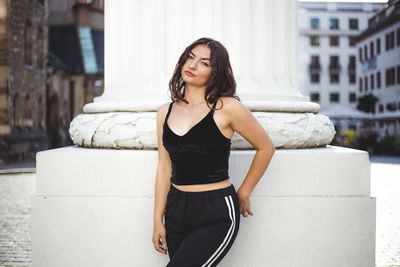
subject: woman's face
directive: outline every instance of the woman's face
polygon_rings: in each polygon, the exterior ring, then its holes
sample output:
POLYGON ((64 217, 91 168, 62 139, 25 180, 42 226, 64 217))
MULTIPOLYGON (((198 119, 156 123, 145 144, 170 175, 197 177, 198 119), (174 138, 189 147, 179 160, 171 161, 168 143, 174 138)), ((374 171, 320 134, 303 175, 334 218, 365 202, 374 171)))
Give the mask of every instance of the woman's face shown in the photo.
POLYGON ((182 78, 184 82, 191 85, 200 86, 204 86, 210 78, 212 70, 210 56, 211 52, 207 45, 196 45, 191 51, 187 59, 182 68, 181 73, 182 78))

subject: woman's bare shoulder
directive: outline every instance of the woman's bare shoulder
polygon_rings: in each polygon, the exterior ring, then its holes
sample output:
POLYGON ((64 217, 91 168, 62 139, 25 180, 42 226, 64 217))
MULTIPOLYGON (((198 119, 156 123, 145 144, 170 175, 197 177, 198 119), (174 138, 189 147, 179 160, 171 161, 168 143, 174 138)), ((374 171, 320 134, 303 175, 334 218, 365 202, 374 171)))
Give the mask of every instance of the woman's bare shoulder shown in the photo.
POLYGON ((239 100, 234 97, 230 96, 222 96, 224 97, 220 97, 217 106, 218 109, 222 107, 222 109, 224 109, 228 112, 232 112, 236 110, 238 108, 240 108, 244 105, 239 100), (222 101, 222 105, 221 103, 222 101))
POLYGON ((157 108, 157 116, 160 116, 161 118, 165 118, 167 112, 170 104, 172 102, 168 102, 164 103, 157 108))
POLYGON ((165 103, 164 103, 157 108, 158 113, 159 112, 162 112, 168 109, 169 106, 171 102, 167 102, 165 103))

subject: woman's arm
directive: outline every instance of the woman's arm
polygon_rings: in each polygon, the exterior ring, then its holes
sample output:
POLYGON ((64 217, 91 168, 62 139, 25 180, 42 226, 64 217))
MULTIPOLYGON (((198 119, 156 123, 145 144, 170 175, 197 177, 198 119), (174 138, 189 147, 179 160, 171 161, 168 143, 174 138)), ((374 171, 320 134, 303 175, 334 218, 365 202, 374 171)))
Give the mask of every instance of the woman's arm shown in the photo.
POLYGON ((160 107, 157 111, 157 135, 158 157, 158 164, 155 182, 155 190, 154 213, 154 223, 163 223, 163 217, 165 212, 167 196, 171 184, 169 179, 171 175, 171 163, 169 155, 164 146, 162 141, 163 127, 164 122, 169 103, 166 103, 160 107))
POLYGON ((163 125, 168 108, 168 103, 161 106, 157 111, 157 135, 158 157, 158 164, 155 182, 154 205, 154 224, 152 241, 155 249, 160 253, 167 254, 166 239, 166 230, 163 221, 163 217, 164 217, 168 193, 171 185, 169 180, 171 173, 171 164, 168 152, 166 150, 163 145, 162 138, 163 129, 163 125))
MULTIPOLYGON (((238 194, 244 198, 249 197, 251 193, 265 172, 275 151, 275 146, 267 133, 247 107, 245 106, 239 101, 234 98, 230 98, 227 102, 226 109, 230 119, 230 127, 248 141, 256 150, 256 152, 248 172, 238 190, 238 194)), ((252 215, 248 203, 241 212, 246 216, 245 212, 247 211, 252 215)))

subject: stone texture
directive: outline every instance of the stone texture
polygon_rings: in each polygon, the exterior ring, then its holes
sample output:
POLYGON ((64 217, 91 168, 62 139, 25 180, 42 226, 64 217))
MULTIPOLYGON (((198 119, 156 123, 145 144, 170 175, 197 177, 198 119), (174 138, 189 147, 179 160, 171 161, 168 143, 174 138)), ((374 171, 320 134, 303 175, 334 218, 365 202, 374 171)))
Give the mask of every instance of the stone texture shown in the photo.
MULTIPOLYGON (((109 113, 81 114, 75 117, 71 123, 69 132, 71 138, 76 145, 85 147, 100 148, 119 148, 142 149, 156 149, 157 144, 156 125, 156 112, 111 112, 109 113)), ((328 117, 322 114, 306 113, 262 112, 253 112, 254 115, 268 133, 277 148, 294 148, 317 147, 328 145, 333 139, 335 132, 333 126, 328 117)), ((252 149, 252 146, 242 137, 239 134, 235 133, 232 139, 232 149, 252 149)))

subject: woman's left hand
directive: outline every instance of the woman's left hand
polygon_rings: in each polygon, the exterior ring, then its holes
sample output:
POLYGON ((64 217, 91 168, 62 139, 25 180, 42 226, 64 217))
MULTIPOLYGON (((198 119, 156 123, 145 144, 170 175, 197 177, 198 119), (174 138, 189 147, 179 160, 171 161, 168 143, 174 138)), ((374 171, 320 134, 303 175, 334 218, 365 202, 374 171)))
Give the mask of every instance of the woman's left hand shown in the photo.
POLYGON ((245 217, 249 216, 247 215, 249 214, 253 216, 253 213, 250 208, 250 203, 249 194, 240 189, 237 191, 237 195, 239 200, 240 209, 240 213, 245 217))

